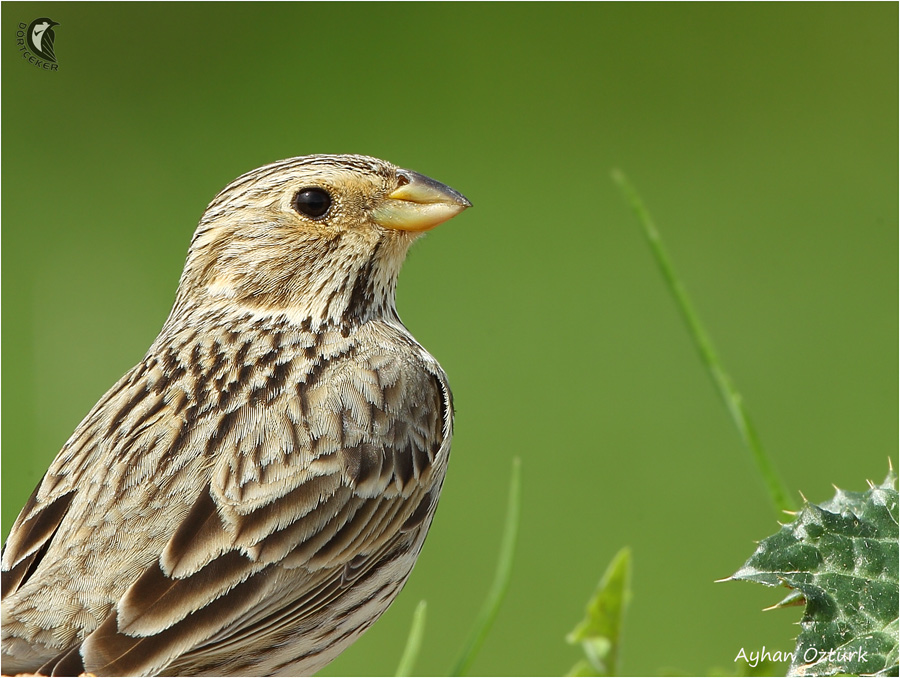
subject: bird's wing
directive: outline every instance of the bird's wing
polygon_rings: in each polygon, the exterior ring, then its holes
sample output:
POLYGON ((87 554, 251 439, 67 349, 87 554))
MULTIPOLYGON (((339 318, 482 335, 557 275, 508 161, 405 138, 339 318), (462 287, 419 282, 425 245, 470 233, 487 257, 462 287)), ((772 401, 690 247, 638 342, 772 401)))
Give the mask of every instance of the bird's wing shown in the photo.
POLYGON ((38 501, 38 494, 43 484, 43 478, 25 505, 11 531, 3 550, 2 593, 3 599, 17 590, 22 583, 33 572, 43 556, 48 545, 67 512, 75 492, 69 489, 56 493, 41 504, 38 501))
POLYGON ((106 430, 102 423, 110 409, 117 409, 116 403, 122 399, 132 400, 128 394, 136 388, 143 394, 146 386, 141 373, 143 365, 139 364, 122 377, 101 399, 92 409, 57 456, 18 515, 3 546, 2 561, 2 600, 15 593, 36 573, 52 545, 61 540, 55 538, 64 520, 72 521, 70 510, 79 497, 79 490, 88 482, 91 468, 97 474, 105 465, 97 463, 101 454, 98 439, 105 435, 122 434, 117 428, 124 423, 120 420, 106 430))
POLYGON ((151 564, 125 592, 110 616, 83 643, 44 667, 65 675, 86 670, 99 675, 134 675, 155 672, 175 660, 190 663, 190 654, 220 656, 230 646, 247 647, 234 639, 273 634, 316 613, 385 559, 405 536, 431 517, 437 497, 434 473, 443 473, 449 442, 450 396, 441 377, 388 356, 355 356, 351 359, 332 360, 310 373, 294 394, 282 389, 268 402, 249 402, 223 416, 209 458, 214 461, 209 482, 172 535, 157 561, 151 564))
POLYGON ((53 31, 48 28, 45 33, 40 44, 43 52, 50 60, 55 61, 56 59, 54 49, 55 35, 53 31))
MULTIPOLYGON (((104 496, 112 500, 121 499, 123 486, 148 485, 148 468, 136 468, 135 459, 147 458, 158 470, 160 459, 172 458, 183 467, 183 456, 197 456, 189 450, 174 453, 179 435, 170 422, 180 420, 185 428, 189 421, 182 417, 184 395, 178 396, 179 386, 166 390, 174 380, 159 380, 159 368, 142 362, 124 375, 95 405, 63 447, 17 517, 4 544, 2 558, 2 595, 4 602, 23 588, 36 574, 40 580, 39 568, 66 557, 67 553, 93 538, 98 539, 98 522, 109 523, 106 512, 110 507, 101 500, 104 496)), ((138 543, 137 535, 133 533, 128 536, 132 543, 138 543)))

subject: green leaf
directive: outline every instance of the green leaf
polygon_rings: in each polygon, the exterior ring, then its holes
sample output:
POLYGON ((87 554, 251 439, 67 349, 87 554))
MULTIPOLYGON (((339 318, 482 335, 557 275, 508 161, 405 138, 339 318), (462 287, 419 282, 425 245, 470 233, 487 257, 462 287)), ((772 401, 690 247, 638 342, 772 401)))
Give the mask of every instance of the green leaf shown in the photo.
POLYGON ((775 607, 785 607, 802 597, 806 605, 789 675, 830 675, 845 674, 898 675, 898 622, 900 550, 897 479, 892 470, 884 483, 859 494, 838 489, 834 498, 819 505, 806 503, 794 522, 783 526, 778 533, 760 542, 755 553, 731 579, 752 581, 771 586, 784 585, 793 591, 775 607))
POLYGON ((595 593, 587 605, 586 616, 567 637, 567 641, 574 645, 581 644, 586 656, 586 661, 581 661, 572 668, 568 676, 613 676, 619 674, 622 636, 624 616, 631 597, 631 550, 626 547, 618 552, 606 570, 595 593))

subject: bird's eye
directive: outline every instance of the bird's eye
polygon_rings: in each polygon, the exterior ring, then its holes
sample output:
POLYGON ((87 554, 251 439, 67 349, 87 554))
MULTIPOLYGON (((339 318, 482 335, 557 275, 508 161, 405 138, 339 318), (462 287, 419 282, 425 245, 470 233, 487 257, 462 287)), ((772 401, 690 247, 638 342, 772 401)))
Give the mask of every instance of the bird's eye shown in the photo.
POLYGON ((316 187, 303 189, 298 192, 294 199, 294 208, 302 214, 312 218, 317 218, 321 217, 327 213, 332 203, 330 195, 323 189, 316 187))

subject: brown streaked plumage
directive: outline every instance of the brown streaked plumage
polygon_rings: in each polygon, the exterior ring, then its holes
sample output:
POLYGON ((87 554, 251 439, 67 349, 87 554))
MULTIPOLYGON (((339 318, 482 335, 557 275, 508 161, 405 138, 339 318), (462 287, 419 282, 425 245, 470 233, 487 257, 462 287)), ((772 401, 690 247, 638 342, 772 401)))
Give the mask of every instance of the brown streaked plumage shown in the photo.
POLYGON ((464 196, 426 177, 365 156, 308 156, 278 162, 245 174, 226 187, 209 205, 194 235, 171 314, 144 358, 101 398, 65 444, 14 524, 2 556, 2 669, 4 673, 37 672, 68 675, 292 675, 313 673, 338 655, 381 615, 403 586, 415 562, 436 509, 450 450, 453 409, 445 373, 403 326, 394 307, 395 282, 408 248, 418 235, 470 206, 464 196))

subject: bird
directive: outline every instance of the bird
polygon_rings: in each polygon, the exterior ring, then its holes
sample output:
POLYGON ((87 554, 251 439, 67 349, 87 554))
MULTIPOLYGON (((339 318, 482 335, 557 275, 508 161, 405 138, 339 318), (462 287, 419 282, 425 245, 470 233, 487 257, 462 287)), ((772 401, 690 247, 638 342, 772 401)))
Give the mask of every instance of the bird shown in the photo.
POLYGON ((349 646, 388 608, 410 575, 434 516, 447 468, 453 425, 453 399, 444 370, 403 325, 395 307, 396 280, 410 245, 425 232, 472 206, 462 193, 421 174, 363 155, 308 155, 266 165, 234 179, 207 207, 193 236, 171 312, 143 359, 102 396, 63 446, 14 523, 2 553, 2 673, 35 672, 46 675, 310 675, 349 646))
POLYGON ((59 25, 59 23, 45 17, 34 20, 29 27, 28 36, 28 40, 30 48, 41 57, 52 62, 56 62, 56 57, 54 51, 55 34, 52 28, 59 25))

